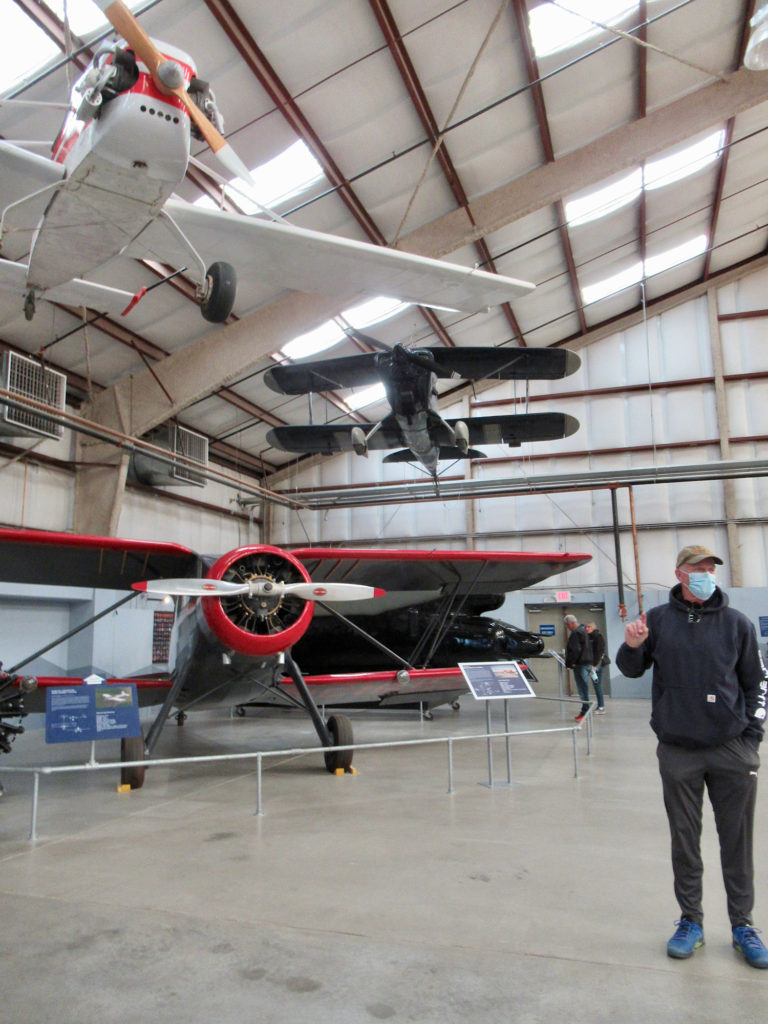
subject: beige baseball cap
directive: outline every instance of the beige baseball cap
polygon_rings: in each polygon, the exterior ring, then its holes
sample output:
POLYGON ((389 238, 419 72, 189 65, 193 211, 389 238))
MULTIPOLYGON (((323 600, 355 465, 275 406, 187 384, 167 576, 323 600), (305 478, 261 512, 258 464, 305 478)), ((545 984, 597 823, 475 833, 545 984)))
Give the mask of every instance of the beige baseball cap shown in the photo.
POLYGON ((683 564, 695 564, 706 559, 711 558, 718 564, 723 565, 723 560, 708 549, 701 545, 689 545, 681 550, 677 556, 676 567, 680 567, 683 564))

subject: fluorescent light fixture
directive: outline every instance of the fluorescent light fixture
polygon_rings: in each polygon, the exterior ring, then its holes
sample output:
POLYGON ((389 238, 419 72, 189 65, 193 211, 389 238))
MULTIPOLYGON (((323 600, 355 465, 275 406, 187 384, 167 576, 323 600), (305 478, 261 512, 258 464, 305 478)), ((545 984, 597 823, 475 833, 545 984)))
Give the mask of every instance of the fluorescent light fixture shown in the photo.
POLYGON ((570 227, 582 225, 605 216, 618 210, 632 202, 640 195, 642 188, 642 173, 639 167, 609 184, 585 194, 577 195, 564 203, 567 222, 570 227))
POLYGON ((646 162, 644 173, 644 187, 650 190, 662 187, 690 176, 712 163, 721 153, 725 139, 725 131, 721 129, 680 150, 646 162))
POLYGON ((594 284, 583 287, 580 292, 585 306, 615 294, 646 279, 682 264, 703 254, 707 250, 708 238, 706 234, 701 234, 679 245, 646 259, 644 270, 642 262, 638 261, 622 271, 594 284))
POLYGON ((386 399, 386 392, 383 384, 379 383, 360 390, 350 395, 344 399, 346 405, 353 411, 386 399))
POLYGON ((552 3, 542 3, 529 11, 529 23, 533 45, 537 57, 542 58, 571 47, 600 34, 603 30, 592 22, 599 22, 606 25, 616 24, 638 8, 637 0, 567 0, 568 12, 552 3))
POLYGON ((747 69, 755 71, 760 71, 768 69, 768 2, 760 4, 750 22, 751 31, 744 58, 744 64, 747 69))

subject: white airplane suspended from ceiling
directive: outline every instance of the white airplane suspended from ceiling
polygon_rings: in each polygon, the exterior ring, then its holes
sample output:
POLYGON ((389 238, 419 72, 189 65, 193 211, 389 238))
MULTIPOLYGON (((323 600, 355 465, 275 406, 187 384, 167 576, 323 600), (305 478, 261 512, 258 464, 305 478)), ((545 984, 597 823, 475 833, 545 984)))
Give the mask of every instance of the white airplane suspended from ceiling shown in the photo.
POLYGON ((0 145, 0 288, 20 293, 26 318, 32 319, 39 299, 86 306, 103 313, 126 314, 144 294, 83 280, 117 255, 158 259, 176 268, 182 260, 195 284, 203 317, 214 323, 224 322, 236 304, 238 283, 263 282, 278 288, 341 296, 346 302, 379 294, 426 306, 474 312, 526 294, 534 285, 507 277, 278 222, 197 207, 172 197, 187 173, 192 132, 204 140, 228 170, 251 184, 251 175, 218 129, 221 122, 211 91, 197 77, 193 58, 169 44, 153 42, 121 0, 95 0, 121 38, 101 45, 73 89, 70 106, 49 160, 9 142, 0 145))

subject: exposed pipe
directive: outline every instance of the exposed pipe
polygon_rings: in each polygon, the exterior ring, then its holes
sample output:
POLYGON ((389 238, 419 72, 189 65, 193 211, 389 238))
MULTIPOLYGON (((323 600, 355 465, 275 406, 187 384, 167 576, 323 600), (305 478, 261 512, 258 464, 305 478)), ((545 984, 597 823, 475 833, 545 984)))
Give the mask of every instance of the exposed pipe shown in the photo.
POLYGON ((633 492, 631 484, 628 488, 633 546, 635 565, 636 584, 637 588, 638 614, 642 614, 643 610, 643 601, 642 588, 640 576, 639 552, 633 492))
POLYGON ((611 496, 614 541, 617 577, 617 584, 619 603, 619 613, 622 620, 626 619, 627 615, 624 594, 623 580, 618 519, 618 511, 616 493, 616 488, 611 488, 610 492, 611 496))

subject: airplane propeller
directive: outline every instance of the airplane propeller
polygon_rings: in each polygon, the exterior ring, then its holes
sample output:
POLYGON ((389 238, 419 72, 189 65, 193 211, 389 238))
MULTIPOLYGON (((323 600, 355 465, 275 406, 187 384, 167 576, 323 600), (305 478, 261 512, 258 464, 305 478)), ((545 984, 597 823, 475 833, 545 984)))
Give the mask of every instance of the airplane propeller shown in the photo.
POLYGON ((264 578, 258 578, 241 584, 223 580, 179 578, 147 581, 132 584, 132 588, 136 590, 173 596, 211 596, 228 597, 242 594, 252 597, 278 598, 285 596, 294 596, 304 600, 347 601, 365 600, 385 595, 385 590, 364 585, 337 583, 280 583, 264 578))
POLYGON ((255 184, 250 172, 218 130, 198 107, 186 90, 179 66, 176 62, 164 57, 141 26, 134 15, 121 0, 93 0, 115 29, 125 40, 148 69, 156 86, 163 94, 175 96, 184 104, 190 117, 213 152, 229 171, 241 178, 251 186, 255 184))

